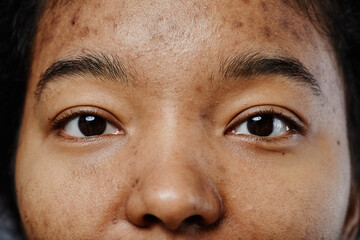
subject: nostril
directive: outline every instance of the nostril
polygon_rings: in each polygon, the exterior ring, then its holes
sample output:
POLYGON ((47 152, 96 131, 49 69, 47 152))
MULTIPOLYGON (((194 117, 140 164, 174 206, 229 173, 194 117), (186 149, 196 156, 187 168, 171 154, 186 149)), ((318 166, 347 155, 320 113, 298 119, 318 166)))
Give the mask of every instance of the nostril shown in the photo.
POLYGON ((143 218, 144 225, 145 226, 143 227, 148 226, 162 222, 160 219, 155 216, 151 214, 145 214, 143 218))
POLYGON ((203 225, 202 223, 204 222, 203 216, 202 218, 200 215, 194 215, 192 216, 191 216, 185 219, 182 224, 185 225, 189 226, 191 225, 195 226, 199 226, 199 227, 203 225))
MULTIPOLYGON (((192 228, 196 229, 203 228, 206 224, 204 223, 204 219, 202 216, 198 215, 194 215, 187 218, 180 222, 174 230, 177 229, 183 229, 191 227, 192 228)), ((148 226, 159 224, 159 223, 164 225, 166 226, 168 225, 167 222, 163 222, 162 220, 155 216, 151 214, 145 214, 143 217, 142 221, 143 223, 142 227, 150 227, 148 226)))

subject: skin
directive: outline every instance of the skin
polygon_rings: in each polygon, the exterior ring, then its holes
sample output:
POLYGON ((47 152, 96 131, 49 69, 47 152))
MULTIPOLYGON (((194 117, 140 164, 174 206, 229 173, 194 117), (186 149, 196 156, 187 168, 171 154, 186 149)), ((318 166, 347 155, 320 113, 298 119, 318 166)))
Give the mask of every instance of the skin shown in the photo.
POLYGON ((89 1, 85 4, 79 1, 48 7, 40 19, 33 49, 33 56, 23 119, 16 161, 16 185, 19 210, 28 239, 335 239, 346 238, 358 221, 345 221, 348 207, 351 179, 341 76, 332 50, 326 38, 320 35, 309 21, 281 1, 162 1, 89 1), (288 56, 298 59, 319 82, 321 93, 317 95, 306 86, 281 75, 270 75, 237 79, 225 79, 219 70, 227 59, 246 52, 258 52, 267 56, 288 56), (49 66, 56 61, 94 52, 100 52, 117 56, 126 68, 128 84, 88 75, 64 76, 48 84, 37 98, 34 93, 41 76, 49 66), (232 134, 229 124, 235 116, 240 122, 247 121, 248 114, 271 109, 299 120, 306 132, 289 131, 280 136, 261 138, 243 134, 232 134), (111 122, 120 132, 89 138, 77 138, 62 129, 53 130, 50 126, 53 119, 71 109, 75 111, 79 106, 96 111, 111 122))

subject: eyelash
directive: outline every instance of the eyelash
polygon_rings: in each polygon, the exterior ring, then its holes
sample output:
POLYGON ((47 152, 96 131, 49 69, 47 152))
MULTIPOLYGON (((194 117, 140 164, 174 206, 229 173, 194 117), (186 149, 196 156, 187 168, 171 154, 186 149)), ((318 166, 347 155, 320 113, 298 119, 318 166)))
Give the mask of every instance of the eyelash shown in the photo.
POLYGON ((262 108, 258 110, 244 115, 246 116, 241 116, 241 114, 237 114, 230 122, 226 128, 225 135, 236 135, 231 133, 235 127, 243 123, 256 116, 261 115, 270 115, 283 121, 290 127, 289 133, 293 133, 291 135, 289 134, 279 136, 271 137, 264 137, 252 135, 247 135, 246 137, 256 141, 267 142, 280 142, 286 140, 294 134, 299 134, 305 136, 306 134, 306 129, 303 123, 299 120, 289 116, 287 116, 281 111, 276 111, 273 107, 269 108, 262 108))

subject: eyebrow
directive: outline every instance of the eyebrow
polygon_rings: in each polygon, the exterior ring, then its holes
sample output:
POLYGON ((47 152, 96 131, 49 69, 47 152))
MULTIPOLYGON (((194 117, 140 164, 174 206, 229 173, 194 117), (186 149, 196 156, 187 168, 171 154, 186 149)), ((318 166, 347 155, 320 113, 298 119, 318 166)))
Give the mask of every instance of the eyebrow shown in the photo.
POLYGON ((58 61, 54 63, 42 74, 36 88, 35 92, 35 96, 38 101, 41 97, 43 90, 47 87, 49 83, 53 82, 62 77, 67 76, 85 76, 90 75, 97 78, 103 78, 117 82, 128 84, 129 82, 128 74, 127 74, 123 65, 119 59, 116 55, 107 55, 103 53, 92 53, 73 58, 65 59, 58 61))
POLYGON ((317 96, 323 95, 322 93, 319 82, 301 62, 297 59, 292 57, 276 56, 264 56, 259 53, 244 53, 234 57, 230 57, 223 61, 220 67, 220 73, 227 79, 233 79, 263 76, 274 76, 278 75, 288 77, 292 81, 303 84, 310 89, 317 96))
MULTIPOLYGON (((322 95, 319 82, 301 62, 297 58, 278 56, 265 56, 258 53, 245 53, 228 58, 220 64, 220 74, 226 79, 236 79, 263 76, 276 75, 284 76, 298 83, 301 83, 308 87, 317 96, 322 95)), ((99 78, 106 79, 125 84, 129 84, 129 79, 124 67, 119 58, 115 55, 107 55, 103 53, 91 53, 73 58, 65 59, 53 63, 41 76, 35 91, 35 96, 38 102, 41 98, 42 93, 48 84, 55 81, 61 77, 66 76, 85 76, 90 75, 99 78)))

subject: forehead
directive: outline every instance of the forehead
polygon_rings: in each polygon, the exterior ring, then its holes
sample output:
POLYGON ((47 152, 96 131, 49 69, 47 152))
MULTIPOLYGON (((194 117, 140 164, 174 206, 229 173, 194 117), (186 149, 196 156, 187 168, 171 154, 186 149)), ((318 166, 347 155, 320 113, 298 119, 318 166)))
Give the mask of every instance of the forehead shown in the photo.
POLYGON ((303 18, 299 15, 283 1, 262 1, 258 0, 224 1, 123 1, 116 0, 97 1, 88 0, 85 5, 83 1, 69 2, 59 2, 46 10, 39 24, 35 50, 38 55, 46 47, 52 48, 52 53, 58 52, 59 48, 62 52, 71 51, 76 47, 101 48, 105 50, 115 50, 125 54, 129 52, 134 56, 150 52, 154 55, 169 53, 180 55, 205 49, 206 53, 210 49, 214 52, 218 51, 225 52, 224 48, 231 49, 253 48, 254 50, 269 49, 276 51, 287 52, 297 44, 300 48, 316 48, 314 43, 315 39, 313 28, 307 19, 303 18), (221 46, 221 51, 217 48, 221 46))

